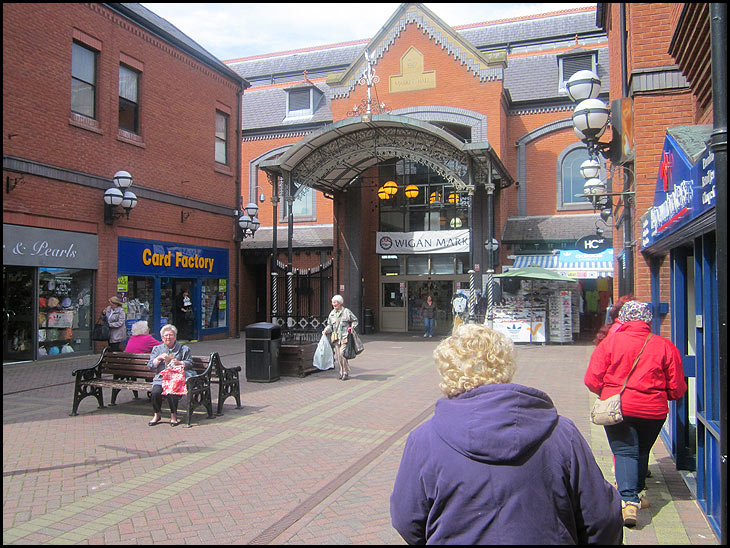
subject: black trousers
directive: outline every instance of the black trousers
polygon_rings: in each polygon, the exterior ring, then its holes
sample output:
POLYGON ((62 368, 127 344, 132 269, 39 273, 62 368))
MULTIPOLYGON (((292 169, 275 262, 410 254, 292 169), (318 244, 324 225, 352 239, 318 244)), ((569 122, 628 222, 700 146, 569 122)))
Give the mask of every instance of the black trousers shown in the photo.
POLYGON ((153 385, 151 392, 151 399, 154 412, 158 414, 161 412, 163 398, 166 398, 169 404, 171 413, 177 414, 178 406, 180 400, 182 396, 173 394, 165 396, 162 395, 163 386, 159 385, 153 385))

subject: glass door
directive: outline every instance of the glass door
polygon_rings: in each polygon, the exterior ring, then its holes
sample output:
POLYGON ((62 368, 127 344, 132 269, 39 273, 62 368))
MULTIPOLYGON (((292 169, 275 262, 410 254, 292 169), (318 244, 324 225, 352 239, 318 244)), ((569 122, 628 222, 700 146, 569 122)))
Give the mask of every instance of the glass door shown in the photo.
POLYGON ((3 266, 3 363, 32 360, 34 356, 34 348, 36 339, 34 325, 34 268, 15 266, 3 266))
POLYGON ((408 331, 424 331, 424 324, 421 314, 421 307, 429 294, 436 305, 436 310, 434 332, 440 335, 448 334, 452 330, 453 318, 451 300, 453 293, 453 280, 430 280, 426 281, 408 281, 408 331))
POLYGON ((406 330, 406 305, 404 296, 405 290, 405 282, 390 282, 381 284, 382 292, 382 300, 380 328, 383 331, 389 331, 402 332, 406 330))

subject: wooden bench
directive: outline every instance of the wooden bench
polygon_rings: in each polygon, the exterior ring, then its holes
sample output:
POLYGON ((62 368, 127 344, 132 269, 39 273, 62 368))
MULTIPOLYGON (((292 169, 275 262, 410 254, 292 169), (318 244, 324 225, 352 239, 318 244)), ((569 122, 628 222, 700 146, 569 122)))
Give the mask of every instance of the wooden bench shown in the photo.
MULTIPOLYGON (((96 397, 100 408, 104 408, 103 389, 107 388, 112 390, 110 406, 116 405, 116 397, 121 389, 132 390, 137 400, 139 391, 151 391, 152 381, 157 372, 147 366, 151 354, 117 352, 113 352, 106 347, 95 367, 73 370, 72 375, 76 377, 74 391, 72 416, 78 415, 78 408, 81 401, 88 396, 96 397)), ((186 379, 187 393, 187 426, 191 425, 193 411, 199 406, 204 406, 208 412, 208 418, 214 418, 212 406, 211 384, 219 384, 217 415, 222 415, 223 403, 228 397, 235 396, 237 408, 241 409, 239 374, 241 366, 225 367, 221 362, 218 353, 212 353, 209 357, 193 356, 193 366, 197 374, 186 379)))

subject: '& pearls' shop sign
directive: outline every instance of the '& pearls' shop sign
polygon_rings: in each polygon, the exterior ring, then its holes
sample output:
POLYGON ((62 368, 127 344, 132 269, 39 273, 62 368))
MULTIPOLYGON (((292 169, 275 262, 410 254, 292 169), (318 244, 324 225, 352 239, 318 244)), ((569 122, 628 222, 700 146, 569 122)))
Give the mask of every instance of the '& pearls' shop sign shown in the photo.
POLYGON ((118 271, 126 274, 155 275, 187 277, 205 277, 228 278, 228 250, 224 249, 139 240, 128 240, 120 238, 118 242, 118 271))

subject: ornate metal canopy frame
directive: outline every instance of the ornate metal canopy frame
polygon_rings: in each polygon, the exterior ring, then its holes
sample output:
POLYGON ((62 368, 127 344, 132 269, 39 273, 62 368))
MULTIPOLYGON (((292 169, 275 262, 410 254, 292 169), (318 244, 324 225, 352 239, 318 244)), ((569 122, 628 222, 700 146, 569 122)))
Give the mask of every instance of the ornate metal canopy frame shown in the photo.
POLYGON ((465 143, 443 130, 426 122, 405 117, 384 114, 372 116, 368 122, 360 118, 343 120, 330 125, 302 140, 280 156, 264 163, 260 166, 270 177, 288 175, 294 184, 308 186, 327 193, 334 194, 344 190, 365 170, 387 159, 394 158, 408 159, 431 168, 460 190, 472 190, 477 185, 485 185, 498 178, 504 187, 512 183, 512 179, 495 153, 487 143, 465 143))

